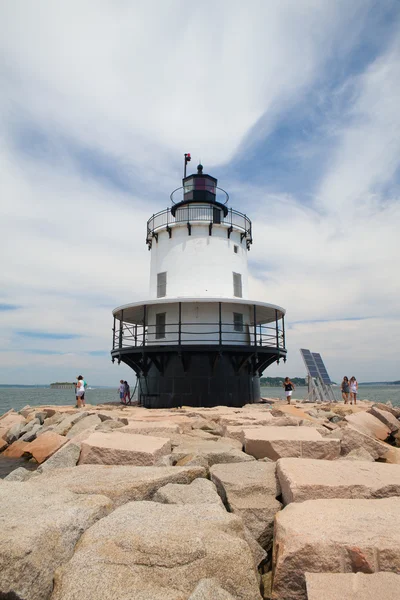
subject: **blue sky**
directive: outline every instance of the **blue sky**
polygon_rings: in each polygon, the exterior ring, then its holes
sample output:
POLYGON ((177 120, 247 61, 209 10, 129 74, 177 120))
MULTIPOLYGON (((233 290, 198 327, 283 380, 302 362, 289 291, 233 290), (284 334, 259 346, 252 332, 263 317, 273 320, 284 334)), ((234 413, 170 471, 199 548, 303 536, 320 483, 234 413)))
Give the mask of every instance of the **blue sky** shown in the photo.
POLYGON ((398 274, 400 207, 400 3, 395 0, 296 0, 208 1, 195 6, 179 0, 156 4, 140 2, 76 0, 61 4, 43 0, 38 4, 15 0, 0 6, 0 177, 1 185, 0 208, 0 383, 37 383, 74 378, 79 371, 95 385, 112 385, 122 377, 133 380, 130 369, 110 364, 112 307, 146 298, 148 291, 149 254, 144 241, 148 216, 168 206, 170 192, 181 184, 183 152, 191 152, 194 168, 198 158, 229 193, 231 205, 252 217, 255 239, 249 256, 251 297, 287 308, 288 364, 272 367, 264 374, 301 376, 305 373, 298 349, 304 347, 321 353, 334 380, 350 373, 365 381, 398 379, 400 278, 398 274))

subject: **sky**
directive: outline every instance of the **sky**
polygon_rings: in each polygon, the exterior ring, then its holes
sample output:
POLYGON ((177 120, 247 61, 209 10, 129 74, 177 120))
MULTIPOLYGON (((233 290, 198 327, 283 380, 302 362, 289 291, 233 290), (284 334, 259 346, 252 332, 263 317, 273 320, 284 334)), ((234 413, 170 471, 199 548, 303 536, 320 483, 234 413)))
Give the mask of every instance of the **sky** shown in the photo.
POLYGON ((286 308, 288 362, 270 367, 263 376, 305 376, 299 347, 321 353, 332 379, 355 375, 360 382, 400 380, 400 266, 400 3, 396 0, 203 0, 200 4, 177 0, 70 0, 66 2, 14 0, 0 3, 0 383, 38 384, 73 379, 82 372, 91 385, 113 385, 121 379, 135 380, 130 368, 110 363, 112 308, 147 298, 150 254, 145 244, 146 222, 152 214, 169 206, 169 193, 181 184, 183 153, 192 152, 194 168, 199 159, 230 195, 230 205, 252 218, 254 243, 249 254, 250 298, 286 308))

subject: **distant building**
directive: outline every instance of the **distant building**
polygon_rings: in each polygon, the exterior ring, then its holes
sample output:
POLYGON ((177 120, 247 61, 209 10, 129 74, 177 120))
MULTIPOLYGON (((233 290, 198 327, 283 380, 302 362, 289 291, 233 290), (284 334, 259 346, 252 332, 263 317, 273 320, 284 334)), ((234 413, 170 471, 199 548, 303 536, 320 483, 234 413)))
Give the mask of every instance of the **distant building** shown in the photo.
POLYGON ((51 383, 50 386, 51 389, 73 389, 75 388, 75 384, 74 383, 64 382, 54 382, 56 383, 51 383))

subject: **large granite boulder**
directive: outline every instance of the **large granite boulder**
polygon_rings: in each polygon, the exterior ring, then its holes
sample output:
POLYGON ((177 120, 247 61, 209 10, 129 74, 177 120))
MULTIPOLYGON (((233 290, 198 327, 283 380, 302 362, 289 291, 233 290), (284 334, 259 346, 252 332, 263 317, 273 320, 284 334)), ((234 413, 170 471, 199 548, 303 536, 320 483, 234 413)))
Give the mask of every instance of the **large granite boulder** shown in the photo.
POLYGON ((106 418, 108 419, 103 419, 100 424, 98 424, 95 428, 96 431, 108 432, 112 431, 116 429, 120 429, 124 427, 124 424, 120 421, 114 420, 110 418, 106 418))
POLYGON ((67 490, 53 490, 47 487, 31 486, 29 482, 3 482, 0 489, 0 597, 28 600, 47 600, 51 596, 54 572, 58 567, 71 558, 76 544, 83 532, 97 520, 105 516, 111 509, 111 502, 103 496, 79 496, 67 490))
POLYGON ((26 423, 25 418, 14 411, 11 410, 4 414, 0 418, 0 438, 6 439, 6 436, 10 429, 17 424, 21 426, 21 430, 23 429, 26 423))
POLYGON ((375 403, 372 408, 377 408, 383 411, 391 413, 394 416, 398 419, 400 419, 400 407, 393 407, 390 402, 390 404, 379 403, 375 403))
POLYGON ((114 506, 119 506, 127 502, 135 500, 146 500, 151 499, 156 491, 161 487, 171 483, 189 484, 198 477, 206 477, 206 471, 200 467, 150 467, 91 465, 83 465, 75 467, 58 469, 46 471, 41 475, 31 479, 30 484, 40 486, 49 486, 54 489, 66 489, 79 494, 99 494, 105 496, 111 500, 114 506))
POLYGON ((372 456, 365 448, 361 447, 350 451, 347 455, 339 457, 338 461, 339 460, 349 460, 367 462, 375 462, 374 458, 372 456))
POLYGON ((56 452, 68 441, 66 437, 58 434, 52 431, 46 431, 25 447, 24 454, 30 454, 40 464, 46 460, 56 452))
POLYGON ((223 510, 219 506, 202 504, 169 505, 152 502, 132 502, 120 507, 85 532, 70 561, 57 571, 52 600, 126 600, 130 598, 152 600, 164 600, 169 597, 178 600, 189 598, 203 578, 213 578, 221 588, 240 600, 261 600, 251 552, 244 538, 244 527, 239 519, 223 510))
POLYGON ((121 429, 110 433, 94 432, 82 442, 79 464, 131 465, 144 466, 154 465, 162 456, 171 453, 171 445, 169 439, 158 437, 120 433, 121 429))
POLYGON ((173 434, 178 434, 182 431, 179 425, 171 421, 131 421, 119 431, 123 433, 132 434, 149 435, 159 437, 169 437, 173 434))
POLYGON ((83 431, 90 429, 94 429, 103 422, 101 420, 96 414, 92 414, 85 417, 77 422, 71 427, 66 435, 67 438, 72 439, 83 431))
POLYGON ((390 434, 390 428, 380 420, 368 412, 364 411, 360 411, 351 415, 346 416, 345 419, 354 428, 363 433, 381 441, 385 441, 390 434))
MULTIPOLYGON (((54 425, 52 430, 60 435, 66 435, 73 426, 81 420, 86 418, 89 414, 87 411, 77 412, 74 411, 72 414, 64 415, 61 421, 54 425)), ((46 421, 46 425, 50 424, 51 419, 53 419, 57 416, 55 415, 47 420, 46 421)))
POLYGON ((246 453, 251 455, 258 459, 266 457, 276 460, 283 457, 306 457, 332 460, 338 458, 340 451, 340 443, 336 440, 328 439, 320 434, 316 429, 308 427, 293 426, 279 427, 268 426, 252 429, 245 429, 244 434, 244 444, 246 453))
POLYGON ((280 490, 275 473, 276 469, 276 462, 268 463, 255 461, 251 463, 218 464, 211 467, 210 472, 211 479, 217 487, 218 492, 230 511, 240 516, 253 537, 264 549, 268 550, 272 543, 274 518, 276 513, 281 509, 281 503, 275 498, 280 494, 280 490))
POLYGON ((326 436, 326 438, 340 440, 340 447, 341 455, 346 456, 352 451, 361 448, 363 448, 376 460, 385 458, 391 447, 389 445, 382 442, 351 427, 346 427, 346 428, 333 431, 326 436))
POLYGON ((224 508, 223 504, 214 484, 206 478, 197 478, 188 485, 170 483, 158 489, 153 498, 154 501, 167 504, 216 504, 222 508, 224 508))
POLYGON ((391 433, 396 433, 400 428, 400 421, 391 413, 386 410, 382 410, 374 405, 368 412, 374 417, 378 419, 389 429, 391 433))
POLYGON ((26 450, 30 445, 30 443, 19 440, 17 440, 7 447, 2 454, 2 456, 10 458, 19 458, 23 456, 26 450))
POLYGON ((383 600, 399 600, 400 596, 400 575, 388 572, 379 572, 374 574, 354 573, 306 573, 307 600, 374 600, 380 598, 383 600))
POLYGON ((272 599, 277 600, 306 600, 305 572, 338 573, 390 571, 400 574, 400 497, 379 499, 346 499, 310 500, 300 503, 293 502, 277 513, 275 527, 273 566, 274 573, 272 599))
POLYGON ((24 422, 18 422, 16 423, 10 427, 7 432, 2 435, 3 439, 9 444, 11 444, 19 438, 21 434, 21 432, 24 427, 24 422))
POLYGON ((331 461, 307 459, 282 458, 277 463, 277 473, 282 491, 284 503, 297 502, 314 499, 343 498, 381 498, 395 496, 400 496, 400 465, 371 462, 339 461, 331 461))
POLYGON ((81 448, 80 443, 69 442, 64 445, 56 452, 49 458, 39 466, 36 472, 41 473, 51 470, 76 466, 79 459, 80 453, 81 448))
POLYGON ((247 455, 240 449, 233 447, 232 444, 236 440, 231 440, 216 438, 216 441, 201 440, 191 439, 193 440, 183 442, 173 448, 172 454, 178 464, 187 464, 187 457, 194 458, 194 457, 202 459, 204 464, 210 466, 221 463, 237 463, 254 461, 253 457, 247 455))
POLYGON ((3 481, 25 481, 31 477, 34 472, 27 469, 21 466, 17 468, 10 472, 7 476, 3 478, 3 481))

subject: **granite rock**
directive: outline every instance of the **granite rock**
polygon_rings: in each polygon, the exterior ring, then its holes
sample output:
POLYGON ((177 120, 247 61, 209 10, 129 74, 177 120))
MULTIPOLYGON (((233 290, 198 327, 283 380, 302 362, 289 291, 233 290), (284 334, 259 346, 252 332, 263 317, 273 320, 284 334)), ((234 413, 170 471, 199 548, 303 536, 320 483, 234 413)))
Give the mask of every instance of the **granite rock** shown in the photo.
POLYGON ((381 441, 385 441, 390 434, 390 429, 380 420, 368 412, 364 411, 362 411, 346 416, 345 419, 354 428, 363 433, 381 441))
POLYGON ((400 428, 400 422, 394 415, 387 411, 379 409, 378 407, 373 406, 368 412, 374 417, 378 419, 389 429, 391 433, 396 433, 400 428))
MULTIPOLYGON (((189 456, 193 456, 200 457, 210 466, 221 463, 232 463, 249 462, 254 460, 254 458, 245 454, 245 453, 229 444, 226 443, 226 437, 222 440, 217 438, 217 441, 195 440, 188 442, 184 442, 173 448, 172 453, 179 465, 182 460, 189 456)), ((231 443, 236 440, 230 440, 231 443)))
POLYGON ((400 597, 400 575, 395 573, 385 572, 372 573, 374 574, 354 573, 306 573, 307 600, 374 600, 378 598, 385 600, 398 600, 400 597))
POLYGON ((169 439, 158 437, 121 433, 121 429, 110 433, 95 432, 82 442, 79 464, 131 465, 144 466, 154 465, 163 455, 171 454, 171 445, 169 439))
POLYGON ((14 470, 6 476, 3 480, 6 481, 24 481, 28 479, 32 476, 33 472, 23 467, 18 467, 18 468, 14 470))
MULTIPOLYGON (((53 430, 54 432, 64 436, 68 433, 72 426, 79 422, 81 420, 86 418, 90 414, 86 411, 78 412, 74 412, 68 415, 63 415, 63 417, 59 423, 57 423, 53 430)), ((47 425, 50 425, 50 422, 46 422, 47 425)))
POLYGON ((340 440, 341 455, 346 456, 353 450, 357 450, 360 448, 364 448, 373 458, 375 460, 384 458, 390 449, 390 446, 371 437, 351 427, 346 427, 346 428, 333 431, 325 438, 340 440))
POLYGON ((88 429, 94 429, 103 422, 100 419, 96 414, 92 414, 85 417, 77 422, 71 427, 66 435, 67 438, 71 439, 78 435, 82 432, 88 429))
POLYGON ((43 473, 50 470, 72 467, 76 466, 79 459, 81 447, 79 443, 69 442, 64 445, 48 459, 39 466, 36 472, 39 473, 43 473))
POLYGON ((66 490, 57 491, 32 485, 28 482, 3 482, 0 488, 0 565, 0 597, 20 598, 24 600, 48 600, 52 593, 54 570, 72 557, 76 544, 83 532, 98 519, 104 517, 111 508, 111 503, 107 498, 99 496, 79 496, 66 490))
POLYGON ((400 497, 379 499, 346 499, 310 500, 299 503, 293 502, 276 514, 273 565, 274 574, 272 599, 277 600, 306 600, 305 572, 349 573, 354 572, 372 573, 380 570, 400 573, 400 497))
POLYGON ((280 493, 280 488, 275 474, 276 468, 276 463, 265 463, 256 461, 251 463, 225 464, 218 464, 211 467, 210 472, 211 479, 217 487, 218 492, 230 511, 239 516, 256 541, 266 550, 270 548, 272 543, 274 519, 276 514, 281 508, 281 504, 276 498, 280 493))
POLYGON ((3 436, 3 439, 9 444, 11 444, 19 438, 21 434, 21 430, 23 429, 24 425, 22 422, 18 422, 13 425, 10 428, 3 436))
POLYGON ((49 458, 67 442, 67 438, 52 431, 47 431, 25 446, 24 454, 30 454, 40 464, 49 458))
POLYGON ((150 500, 159 488, 170 483, 188 484, 198 477, 206 477, 206 471, 199 467, 151 467, 92 465, 80 465, 73 467, 44 471, 44 473, 30 481, 31 485, 48 486, 57 489, 66 489, 77 494, 102 495, 110 499, 115 507, 125 503, 136 500, 150 500))
POLYGON ((266 457, 276 460, 283 457, 308 457, 324 459, 334 459, 338 457, 340 452, 340 445, 338 441, 326 438, 313 428, 296 426, 276 427, 267 426, 256 429, 246 429, 244 432, 244 443, 246 452, 258 459, 266 457))
POLYGON ((282 458, 277 463, 277 472, 285 505, 291 502, 302 502, 306 500, 336 498, 382 498, 394 496, 400 496, 400 465, 394 465, 375 462, 343 461, 332 461, 305 459, 282 458))
POLYGON ((223 590, 215 579, 202 579, 198 584, 194 592, 190 595, 189 600, 235 600, 235 597, 225 590, 223 590))
POLYGON ((122 428, 124 425, 119 421, 114 420, 110 419, 106 419, 108 420, 104 420, 99 424, 95 427, 95 431, 98 431, 107 432, 122 428))
POLYGON ((4 450, 2 456, 6 456, 10 458, 19 458, 23 456, 25 452, 27 447, 29 447, 30 443, 19 440, 18 440, 14 442, 4 450))
POLYGON ((244 538, 244 529, 239 519, 223 510, 219 506, 203 504, 167 505, 154 502, 131 502, 119 508, 87 530, 81 539, 71 560, 57 571, 52 600, 102 600, 108 598, 119 600, 130 598, 160 600, 170 597, 183 600, 188 599, 202 578, 213 578, 219 586, 240 600, 261 600, 257 579, 250 550, 244 538))
POLYGON ((338 461, 339 460, 346 460, 374 462, 374 458, 372 456, 365 448, 361 447, 350 451, 347 455, 339 457, 338 461))
POLYGON ((224 510, 224 506, 214 484, 210 481, 204 478, 199 478, 194 480, 188 485, 170 483, 158 489, 153 498, 154 501, 167 504, 216 504, 224 510))

